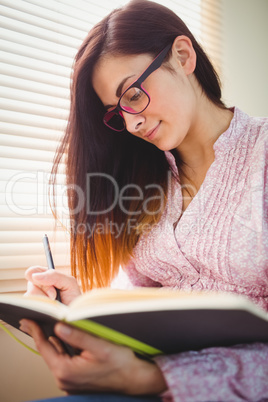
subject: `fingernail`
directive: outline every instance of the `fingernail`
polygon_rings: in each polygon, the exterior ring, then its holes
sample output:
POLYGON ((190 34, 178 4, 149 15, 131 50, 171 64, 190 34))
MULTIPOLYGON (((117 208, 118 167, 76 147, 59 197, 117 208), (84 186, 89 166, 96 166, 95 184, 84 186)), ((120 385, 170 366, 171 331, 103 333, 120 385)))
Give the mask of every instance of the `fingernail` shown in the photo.
POLYGON ((73 329, 69 326, 68 326, 60 323, 56 325, 56 330, 59 334, 60 335, 65 336, 69 336, 71 334, 72 330, 73 329))
POLYGON ((24 320, 20 320, 19 322, 20 326, 19 329, 24 332, 28 333, 29 329, 27 322, 24 320))

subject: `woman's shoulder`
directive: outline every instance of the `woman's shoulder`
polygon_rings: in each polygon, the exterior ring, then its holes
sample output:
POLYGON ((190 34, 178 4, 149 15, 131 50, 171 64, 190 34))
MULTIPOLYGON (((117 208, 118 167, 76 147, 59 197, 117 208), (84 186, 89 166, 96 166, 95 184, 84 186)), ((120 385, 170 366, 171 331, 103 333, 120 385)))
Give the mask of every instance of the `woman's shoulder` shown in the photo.
POLYGON ((240 120, 242 123, 244 120, 244 130, 250 135, 258 141, 262 141, 267 143, 268 139, 268 117, 259 117, 251 116, 239 110, 240 120))
POLYGON ((260 156, 267 154, 268 150, 268 117, 259 117, 251 116, 237 108, 234 108, 234 119, 232 129, 230 135, 235 141, 235 148, 243 152, 243 149, 247 149, 247 153, 254 157, 258 155, 260 156))
POLYGON ((263 160, 267 166, 268 162, 268 157, 267 159, 268 153, 268 117, 249 117, 248 132, 248 136, 252 137, 252 141, 253 147, 252 146, 253 156, 263 160))
POLYGON ((241 132, 251 132, 252 135, 257 135, 268 130, 268 117, 262 117, 252 116, 247 113, 236 107, 235 106, 232 110, 234 111, 234 116, 231 124, 233 124, 233 128, 241 132))

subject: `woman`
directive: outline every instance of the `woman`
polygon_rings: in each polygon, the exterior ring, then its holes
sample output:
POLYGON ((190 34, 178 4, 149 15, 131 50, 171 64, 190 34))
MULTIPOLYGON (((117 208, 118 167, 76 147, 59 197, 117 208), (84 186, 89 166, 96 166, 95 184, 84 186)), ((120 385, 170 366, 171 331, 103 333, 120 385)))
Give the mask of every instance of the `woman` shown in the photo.
MULTIPOLYGON (((217 290, 244 294, 267 310, 268 241, 267 131, 268 119, 251 118, 237 108, 229 109, 222 102, 219 80, 208 58, 184 23, 168 9, 152 2, 135 0, 121 9, 114 11, 92 29, 77 54, 72 80, 71 107, 68 127, 54 166, 54 174, 63 154, 67 155, 66 172, 71 223, 71 255, 73 275, 79 277, 83 289, 109 285, 122 265, 134 285, 166 287, 188 290, 217 290)), ((23 319, 21 329, 30 333, 61 388, 71 394, 91 392, 131 395, 147 395, 178 401, 257 401, 268 397, 268 346, 263 344, 208 349, 155 358, 155 365, 137 358, 130 350, 93 337, 61 324, 55 326, 58 337, 83 350, 82 355, 71 358, 63 354, 59 347, 47 341, 36 324, 23 319)), ((55 287, 60 289, 62 301, 67 304, 80 293, 76 279, 54 272, 46 272, 40 266, 27 270, 28 293, 43 293, 55 299, 55 287)))

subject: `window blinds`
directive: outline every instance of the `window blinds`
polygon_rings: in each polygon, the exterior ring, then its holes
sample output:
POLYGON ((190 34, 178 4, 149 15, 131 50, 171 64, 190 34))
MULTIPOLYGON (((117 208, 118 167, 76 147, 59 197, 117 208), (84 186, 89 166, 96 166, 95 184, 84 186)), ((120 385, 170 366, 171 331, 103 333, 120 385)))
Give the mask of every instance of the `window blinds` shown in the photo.
MULTIPOLYGON (((27 288, 23 273, 27 267, 33 265, 46 265, 42 242, 43 233, 48 233, 57 268, 62 269, 69 266, 68 234, 56 223, 50 210, 48 195, 48 184, 54 153, 65 128, 69 105, 69 79, 74 56, 89 29, 112 9, 128 2, 123 0, 100 0, 45 0, 0 0, 0 183, 1 190, 0 211, 0 292, 22 292, 27 288)), ((171 8, 183 19, 207 50, 214 61, 220 66, 220 2, 215 0, 161 0, 157 1, 171 8)), ((64 190, 64 178, 63 169, 58 182, 63 224, 68 217, 64 190)))

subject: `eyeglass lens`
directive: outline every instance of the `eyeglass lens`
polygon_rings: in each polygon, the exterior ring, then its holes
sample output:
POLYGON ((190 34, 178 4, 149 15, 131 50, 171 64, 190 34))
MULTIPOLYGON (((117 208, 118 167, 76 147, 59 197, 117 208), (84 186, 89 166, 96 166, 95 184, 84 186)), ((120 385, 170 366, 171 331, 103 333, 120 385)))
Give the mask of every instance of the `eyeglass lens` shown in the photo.
POLYGON ((104 123, 109 127, 117 131, 121 131, 125 129, 125 122, 123 118, 120 113, 112 111, 111 112, 107 112, 104 117, 104 123))
MULTIPOLYGON (((142 112, 148 105, 150 101, 149 97, 146 92, 139 88, 135 87, 131 87, 124 93, 120 100, 119 104, 123 111, 132 114, 137 114, 142 112)), ((106 114, 104 118, 105 124, 114 129, 120 131, 124 129, 125 125, 123 117, 120 113, 111 111, 106 114)))
POLYGON ((130 88, 125 92, 120 100, 120 105, 123 110, 129 113, 135 114, 140 113, 147 107, 150 101, 150 100, 147 94, 141 89, 136 87, 131 87, 133 88, 130 88))

